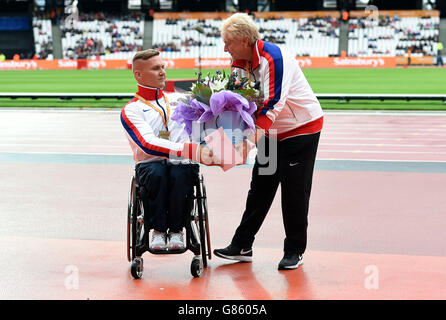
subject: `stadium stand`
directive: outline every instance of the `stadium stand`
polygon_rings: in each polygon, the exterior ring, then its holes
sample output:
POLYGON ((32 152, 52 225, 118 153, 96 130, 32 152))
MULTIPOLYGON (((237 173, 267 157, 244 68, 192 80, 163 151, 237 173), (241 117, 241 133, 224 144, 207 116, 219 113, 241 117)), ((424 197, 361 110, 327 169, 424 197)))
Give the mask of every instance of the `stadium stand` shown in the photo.
POLYGON ((52 27, 51 20, 35 16, 34 16, 32 20, 34 38, 35 48, 35 57, 39 59, 44 59, 51 60, 54 58, 53 53, 53 46, 52 27))
POLYGON ((201 57, 214 57, 218 58, 228 56, 224 51, 224 44, 219 34, 219 29, 222 22, 221 18, 217 20, 183 19, 155 19, 153 27, 153 47, 158 49, 161 53, 161 56, 165 58, 193 58, 198 56, 201 49, 201 57), (204 30, 202 35, 194 28, 200 27, 204 30))
POLYGON ((382 56, 406 56, 409 49, 411 50, 412 56, 431 56, 435 55, 435 45, 439 35, 439 29, 440 17, 399 17, 396 15, 392 17, 380 17, 380 19, 372 19, 358 18, 349 20, 349 55, 359 57, 382 56))
POLYGON ((136 51, 142 50, 143 43, 144 21, 138 16, 126 16, 118 17, 106 15, 100 13, 96 14, 81 14, 78 21, 72 26, 61 25, 63 57, 69 59, 130 59, 136 51))
MULTIPOLYGON (((331 17, 311 17, 295 19, 273 18, 265 18, 255 19, 259 27, 260 36, 263 40, 275 43, 279 46, 288 49, 293 48, 292 54, 299 56, 327 57, 337 55, 339 51, 339 42, 340 24, 339 20, 331 17)), ((202 57, 216 58, 229 57, 224 51, 224 43, 219 34, 222 19, 209 20, 191 19, 169 19, 158 19, 154 20, 153 37, 153 46, 161 51, 161 56, 165 58, 190 58, 197 57, 200 49, 202 57), (202 35, 195 29, 200 26, 204 31, 202 35), (201 41, 201 49, 198 45, 201 41)))
POLYGON ((313 18, 302 18, 291 21, 293 22, 291 27, 292 33, 290 38, 285 45, 296 49, 296 56, 301 56, 324 57, 334 56, 339 54, 339 46, 340 24, 340 20, 330 17, 321 17, 313 18))

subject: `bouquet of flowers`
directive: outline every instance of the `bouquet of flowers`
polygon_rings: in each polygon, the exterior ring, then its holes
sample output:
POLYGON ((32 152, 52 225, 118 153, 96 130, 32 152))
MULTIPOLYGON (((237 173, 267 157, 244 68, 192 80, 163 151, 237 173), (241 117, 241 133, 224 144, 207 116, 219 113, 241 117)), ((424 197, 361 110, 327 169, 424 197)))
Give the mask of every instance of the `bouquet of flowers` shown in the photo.
POLYGON ((187 133, 191 136, 193 141, 202 142, 206 136, 221 127, 223 128, 225 133, 233 144, 241 143, 248 133, 244 130, 250 130, 255 131, 254 121, 257 108, 262 105, 263 99, 260 95, 260 91, 256 88, 254 83, 245 78, 237 80, 235 74, 227 75, 225 72, 217 71, 215 76, 211 78, 209 75, 204 77, 199 72, 197 81, 192 85, 190 93, 186 95, 186 99, 180 100, 171 118, 180 123, 184 123, 187 133))

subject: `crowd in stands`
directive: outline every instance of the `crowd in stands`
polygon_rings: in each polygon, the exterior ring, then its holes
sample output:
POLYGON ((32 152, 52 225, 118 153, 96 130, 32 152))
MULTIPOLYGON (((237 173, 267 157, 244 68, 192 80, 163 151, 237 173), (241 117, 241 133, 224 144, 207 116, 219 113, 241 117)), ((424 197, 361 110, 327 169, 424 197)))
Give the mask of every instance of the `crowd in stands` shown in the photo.
POLYGON ((152 47, 157 48, 161 53, 163 57, 195 57, 203 52, 203 56, 209 56, 216 55, 215 57, 222 56, 216 52, 220 52, 224 53, 223 49, 224 45, 220 35, 220 27, 222 19, 209 20, 197 19, 186 20, 182 19, 168 19, 164 20, 154 20, 153 35, 153 42, 152 47))
MULTIPOLYGON (((136 51, 143 50, 144 22, 140 14, 114 15, 102 13, 82 13, 72 26, 64 23, 64 19, 55 20, 54 14, 36 14, 32 21, 35 44, 35 59, 53 59, 52 23, 59 21, 62 38, 63 59, 129 59, 136 51)), ((407 56, 409 51, 416 56, 436 56, 436 45, 439 35, 439 17, 400 18, 396 15, 377 19, 363 18, 350 18, 348 26, 348 56, 407 56)), ((263 40, 274 43, 292 52, 296 57, 303 56, 326 57, 339 55, 340 19, 328 16, 295 19, 289 19, 272 17, 266 18, 254 18, 259 28, 260 35, 263 40)), ((160 51, 163 57, 176 58, 197 57, 199 53, 204 57, 229 57, 224 51, 224 44, 219 32, 223 19, 205 20, 168 19, 164 20, 155 19, 153 25, 152 46, 160 51)))
POLYGON ((139 15, 124 15, 118 16, 99 13, 93 14, 80 14, 79 19, 72 26, 61 24, 63 55, 68 59, 127 58, 135 52, 143 49, 143 42, 144 22, 139 15))
MULTIPOLYGON (((294 48, 296 56, 329 56, 338 54, 340 25, 339 19, 327 16, 318 18, 289 19, 281 18, 255 18, 256 23, 259 27, 259 32, 262 39, 290 49, 294 48)), ((220 35, 221 19, 209 20, 190 19, 190 20, 178 19, 154 20, 153 39, 154 46, 162 52, 162 56, 170 58, 193 57, 197 54, 199 45, 204 49, 202 53, 204 57, 225 57, 229 56, 224 51, 224 44, 220 35), (203 31, 201 35, 197 32, 197 27, 203 31)))
POLYGON ((396 15, 392 17, 381 17, 378 19, 352 19, 349 23, 349 56, 407 56, 409 50, 414 54, 420 56, 431 56, 435 55, 436 40, 439 33, 439 18, 430 17, 406 18, 401 18, 396 15))
POLYGON ((294 19, 297 26, 295 37, 298 42, 294 42, 296 47, 297 56, 319 56, 326 57, 338 55, 339 51, 340 20, 329 16, 324 17, 312 17, 300 19, 294 19))
POLYGON ((35 54, 34 59, 46 59, 51 60, 54 58, 53 53, 53 48, 52 29, 51 20, 43 16, 34 16, 32 22, 33 32, 34 36, 35 50, 35 54))
POLYGON ((262 39, 266 41, 278 44, 284 44, 286 43, 286 39, 285 34, 287 34, 288 30, 282 28, 276 27, 278 28, 268 28, 260 27, 259 30, 259 35, 260 33, 262 39))
POLYGON ((340 37, 336 32, 340 27, 340 21, 337 19, 330 16, 325 17, 317 17, 315 18, 311 17, 307 19, 309 20, 301 19, 304 21, 301 23, 296 18, 296 22, 298 25, 298 29, 299 33, 306 31, 312 31, 316 30, 326 36, 331 37, 340 37))

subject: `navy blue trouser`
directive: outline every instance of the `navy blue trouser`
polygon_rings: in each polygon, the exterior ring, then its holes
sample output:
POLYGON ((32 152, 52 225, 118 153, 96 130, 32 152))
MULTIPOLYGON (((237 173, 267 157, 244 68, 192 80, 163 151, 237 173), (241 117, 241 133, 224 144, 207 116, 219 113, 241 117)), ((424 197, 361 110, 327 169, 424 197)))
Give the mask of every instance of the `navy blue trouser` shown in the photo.
MULTIPOLYGON (((243 248, 251 248, 256 234, 260 228, 270 208, 280 183, 281 187, 281 200, 283 221, 286 237, 284 241, 284 252, 291 253, 303 254, 306 248, 307 242, 308 211, 315 160, 320 133, 298 136, 277 142, 277 156, 270 155, 270 161, 277 161, 277 168, 271 175, 259 174, 259 168, 268 167, 271 163, 260 164, 257 157, 252 172, 252 178, 244 212, 240 223, 231 242, 235 246, 243 248)), ((270 142, 268 138, 264 137, 267 150, 270 142)))
POLYGON ((138 177, 140 186, 140 190, 144 205, 144 219, 145 231, 147 232, 152 228, 160 232, 177 232, 181 231, 185 224, 186 210, 189 204, 188 201, 193 194, 193 189, 196 177, 198 177, 199 167, 197 164, 172 164, 166 161, 157 161, 138 164, 136 167, 136 173, 138 177))

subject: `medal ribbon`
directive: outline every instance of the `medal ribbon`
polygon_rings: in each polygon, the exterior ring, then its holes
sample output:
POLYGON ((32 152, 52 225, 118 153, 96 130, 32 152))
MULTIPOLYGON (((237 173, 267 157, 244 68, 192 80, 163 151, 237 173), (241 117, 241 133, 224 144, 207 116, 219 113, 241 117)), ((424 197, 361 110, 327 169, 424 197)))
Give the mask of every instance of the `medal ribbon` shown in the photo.
POLYGON ((161 110, 157 107, 139 95, 135 93, 135 97, 156 111, 160 114, 163 120, 163 122, 166 128, 167 131, 168 129, 168 124, 170 117, 170 105, 168 100, 166 96, 164 95, 163 95, 165 103, 166 103, 167 115, 163 108, 160 108, 163 110, 161 110))
POLYGON ((248 81, 248 85, 250 88, 251 84, 251 73, 250 71, 251 67, 250 62, 247 62, 246 65, 246 70, 248 81))

